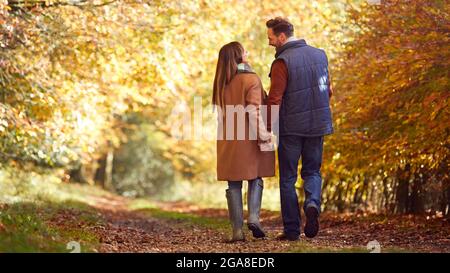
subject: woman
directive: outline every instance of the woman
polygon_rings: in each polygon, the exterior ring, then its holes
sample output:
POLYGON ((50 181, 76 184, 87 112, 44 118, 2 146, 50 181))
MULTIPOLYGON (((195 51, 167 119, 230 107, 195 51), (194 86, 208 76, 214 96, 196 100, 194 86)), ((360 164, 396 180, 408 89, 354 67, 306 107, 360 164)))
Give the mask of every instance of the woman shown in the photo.
POLYGON ((266 96, 259 78, 251 69, 247 61, 247 53, 239 42, 232 42, 222 47, 219 54, 214 82, 212 103, 216 106, 219 124, 217 147, 217 175, 219 181, 228 181, 228 188, 226 194, 229 216, 233 231, 231 242, 244 241, 243 222, 242 181, 248 180, 248 210, 249 214, 247 224, 255 238, 262 238, 266 236, 259 221, 263 187, 262 177, 270 177, 275 175, 275 158, 273 148, 267 151, 266 147, 271 143, 271 134, 267 131, 260 112, 266 96))

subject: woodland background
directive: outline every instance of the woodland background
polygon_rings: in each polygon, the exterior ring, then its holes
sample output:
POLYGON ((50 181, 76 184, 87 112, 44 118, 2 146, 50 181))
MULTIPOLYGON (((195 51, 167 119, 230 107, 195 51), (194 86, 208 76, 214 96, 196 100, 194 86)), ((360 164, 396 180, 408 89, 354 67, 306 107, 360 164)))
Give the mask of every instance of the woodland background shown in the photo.
MULTIPOLYGON (((182 99, 192 105, 195 96, 201 96, 205 106, 209 103, 218 51, 224 43, 239 40, 250 53, 250 62, 263 81, 265 89, 269 88, 268 74, 275 50, 267 44, 265 21, 276 16, 285 16, 295 25, 295 36, 327 51, 335 94, 331 99, 336 133, 325 139, 323 174, 323 209, 331 213, 358 213, 367 212, 388 215, 414 214, 445 218, 450 214, 449 151, 450 43, 450 5, 445 0, 383 1, 378 5, 359 0, 290 1, 284 5, 271 1, 210 0, 206 1, 85 0, 51 1, 0 0, 0 202, 6 206, 26 203, 37 204, 53 196, 62 197, 60 190, 80 183, 130 198, 143 198, 160 202, 185 202, 213 208, 225 208, 224 184, 215 180, 215 141, 179 141, 170 134, 172 107, 182 99)), ((263 204, 266 209, 279 210, 278 179, 267 179, 263 204)), ((299 180, 298 187, 300 196, 302 184, 299 180)))

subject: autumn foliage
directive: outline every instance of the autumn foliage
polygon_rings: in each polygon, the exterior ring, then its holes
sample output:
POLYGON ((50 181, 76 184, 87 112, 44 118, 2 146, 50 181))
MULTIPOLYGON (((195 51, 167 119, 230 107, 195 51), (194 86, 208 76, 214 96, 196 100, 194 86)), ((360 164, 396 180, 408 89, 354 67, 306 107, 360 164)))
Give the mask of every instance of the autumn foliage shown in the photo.
POLYGON ((449 153, 449 129, 450 13, 447 1, 400 1, 388 0, 372 6, 364 1, 290 1, 290 5, 279 6, 272 1, 150 1, 47 1, 25 2, 0 0, 0 167, 64 169, 64 179, 100 184, 113 190, 135 196, 154 193, 179 179, 206 184, 215 182, 214 142, 178 142, 170 136, 170 109, 182 99, 192 105, 193 96, 202 96, 205 103, 210 100, 213 73, 219 47, 232 40, 240 40, 249 51, 252 65, 268 88, 267 78, 274 51, 267 44, 265 20, 277 15, 287 16, 296 27, 296 36, 303 37, 311 44, 325 49, 329 55, 334 95, 332 101, 336 133, 326 139, 323 172, 324 181, 323 200, 325 209, 343 211, 367 210, 398 213, 420 213, 427 212, 448 215, 450 210, 449 153))

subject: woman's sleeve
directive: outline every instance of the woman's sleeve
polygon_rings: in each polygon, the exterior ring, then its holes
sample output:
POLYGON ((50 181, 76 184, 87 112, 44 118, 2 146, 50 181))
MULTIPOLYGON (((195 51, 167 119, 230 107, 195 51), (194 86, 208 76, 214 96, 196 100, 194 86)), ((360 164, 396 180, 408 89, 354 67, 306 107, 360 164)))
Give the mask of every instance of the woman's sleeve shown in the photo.
POLYGON ((263 91, 261 82, 258 77, 254 77, 250 83, 246 95, 246 104, 249 116, 249 125, 251 130, 255 133, 257 129, 258 135, 258 140, 265 142, 271 139, 271 134, 267 130, 262 117, 262 112, 267 113, 267 108, 266 111, 262 111, 263 99, 263 91))

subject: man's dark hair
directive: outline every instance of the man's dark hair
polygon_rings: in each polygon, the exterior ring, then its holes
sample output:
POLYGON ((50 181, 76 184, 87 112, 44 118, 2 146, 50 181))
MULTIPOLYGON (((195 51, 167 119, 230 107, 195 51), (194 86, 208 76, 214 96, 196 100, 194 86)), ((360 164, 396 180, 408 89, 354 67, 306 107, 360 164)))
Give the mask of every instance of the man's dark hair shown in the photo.
POLYGON ((271 28, 273 30, 274 34, 278 36, 282 33, 285 33, 286 37, 290 37, 293 36, 294 31, 294 27, 293 26, 289 21, 285 19, 280 17, 276 17, 276 18, 268 20, 266 23, 267 28, 271 28))

